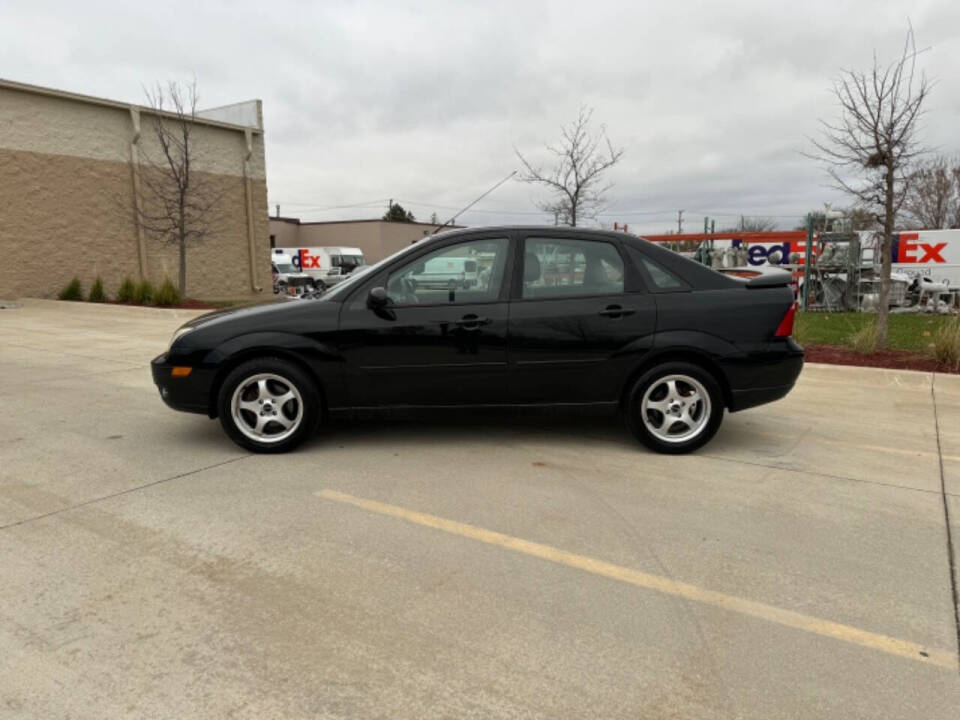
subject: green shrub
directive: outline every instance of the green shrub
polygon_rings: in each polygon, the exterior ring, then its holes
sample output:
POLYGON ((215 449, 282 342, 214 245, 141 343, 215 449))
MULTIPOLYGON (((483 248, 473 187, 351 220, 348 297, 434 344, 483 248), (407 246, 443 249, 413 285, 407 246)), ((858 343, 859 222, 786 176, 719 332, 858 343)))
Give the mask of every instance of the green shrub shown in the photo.
POLYGON ((154 289, 152 283, 148 280, 145 279, 138 283, 134 292, 133 302, 140 304, 148 304, 152 303, 154 295, 154 289))
POLYGON ((105 302, 107 299, 103 286, 102 279, 98 276, 92 286, 87 299, 91 302, 105 302))
POLYGON ((83 299, 82 285, 78 277, 74 277, 60 292, 58 296, 59 300, 78 301, 82 301, 83 299))
POLYGON ((169 278, 165 278, 163 282, 156 291, 153 296, 154 304, 161 307, 169 307, 179 305, 182 299, 178 288, 173 284, 169 278))
POLYGON ((871 320, 847 337, 847 343, 852 347, 854 351, 860 354, 869 354, 874 352, 876 348, 877 332, 876 320, 871 320))
POLYGON ((123 281, 117 292, 116 298, 118 302, 125 303, 133 303, 135 300, 136 292, 137 288, 135 282, 130 277, 126 277, 123 281))
POLYGON ((960 369, 960 320, 955 320, 945 324, 938 328, 934 335, 931 349, 934 358, 937 362, 954 370, 960 369))

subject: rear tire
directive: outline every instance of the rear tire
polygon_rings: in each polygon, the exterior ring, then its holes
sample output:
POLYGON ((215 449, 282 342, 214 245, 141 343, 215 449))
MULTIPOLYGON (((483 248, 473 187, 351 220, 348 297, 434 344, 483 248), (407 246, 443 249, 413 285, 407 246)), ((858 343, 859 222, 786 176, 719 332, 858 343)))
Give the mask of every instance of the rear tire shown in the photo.
POLYGON ((267 357, 244 362, 228 374, 219 391, 218 400, 219 417, 224 431, 239 446, 257 453, 281 453, 294 449, 315 432, 321 415, 321 398, 313 379, 297 365, 281 358, 267 357))
POLYGON ((656 452, 667 454, 685 454, 702 447, 715 435, 723 419, 724 407, 722 390, 716 380, 709 372, 694 364, 676 361, 662 363, 647 371, 634 383, 627 397, 627 424, 630 431, 640 442, 656 452))

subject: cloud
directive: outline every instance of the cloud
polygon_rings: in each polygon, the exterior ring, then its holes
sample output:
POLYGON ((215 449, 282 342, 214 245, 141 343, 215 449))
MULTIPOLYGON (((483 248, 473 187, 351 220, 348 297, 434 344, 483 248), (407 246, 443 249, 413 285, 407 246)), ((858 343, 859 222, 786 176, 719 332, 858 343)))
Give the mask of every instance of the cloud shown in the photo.
MULTIPOLYGON (((379 215, 390 197, 407 202, 419 218, 464 206, 517 166, 513 147, 535 156, 586 103, 626 155, 610 177, 615 182, 603 220, 627 222, 639 231, 667 230, 682 207, 694 229, 703 223, 697 214, 774 215, 788 228, 808 209, 845 200, 828 186, 822 169, 799 153, 821 118, 836 114, 829 88, 841 67, 868 67, 874 50, 884 59, 899 52, 909 16, 924 47, 923 68, 940 82, 934 90, 924 128, 925 141, 943 151, 958 152, 954 130, 960 117, 960 87, 948 81, 960 60, 960 11, 951 0, 883 4, 870 0, 844 3, 680 2, 651 4, 618 2, 383 2, 161 3, 153 6, 89 2, 70 7, 38 1, 7 0, 0 8, 0 74, 12 79, 128 101, 142 101, 144 83, 197 76, 203 105, 209 107, 259 96, 265 103, 269 200, 287 214, 316 220, 379 215), (379 201, 368 208, 325 208, 379 201)), ((547 221, 536 209, 539 190, 511 181, 460 218, 470 224, 547 221)))

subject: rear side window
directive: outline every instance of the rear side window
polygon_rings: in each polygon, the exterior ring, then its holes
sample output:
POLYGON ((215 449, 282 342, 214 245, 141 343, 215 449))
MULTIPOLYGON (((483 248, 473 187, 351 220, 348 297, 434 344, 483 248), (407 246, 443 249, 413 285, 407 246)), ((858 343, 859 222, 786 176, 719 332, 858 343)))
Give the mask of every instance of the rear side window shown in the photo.
POLYGON ((635 263, 639 264, 646 273, 655 288, 659 290, 680 290, 684 289, 688 286, 674 274, 658 263, 652 260, 643 253, 630 247, 629 251, 635 263))
POLYGON ((555 298, 615 294, 622 294, 624 290, 624 268, 622 259, 615 246, 608 242, 555 238, 527 238, 525 241, 522 298, 555 298))

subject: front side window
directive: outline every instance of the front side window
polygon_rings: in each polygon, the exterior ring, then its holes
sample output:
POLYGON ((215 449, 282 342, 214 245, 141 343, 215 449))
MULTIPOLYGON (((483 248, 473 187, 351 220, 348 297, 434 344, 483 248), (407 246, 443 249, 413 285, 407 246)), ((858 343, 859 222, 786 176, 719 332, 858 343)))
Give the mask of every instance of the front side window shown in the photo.
POLYGON ((391 273, 388 277, 386 288, 391 301, 396 305, 468 303, 496 301, 499 297, 510 242, 505 238, 495 238, 469 241, 442 248, 417 258, 391 273))
POLYGON ((525 242, 522 298, 548 298, 619 294, 624 293, 624 268, 623 261, 616 247, 609 242, 566 239, 538 238, 527 238, 525 242))

